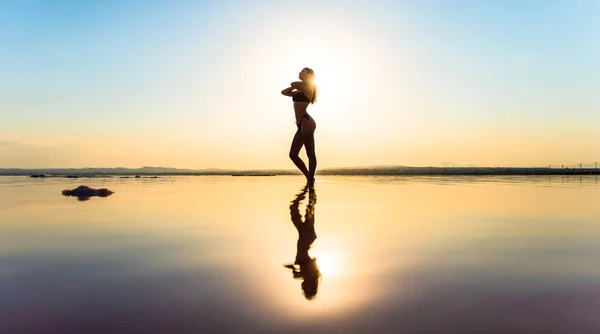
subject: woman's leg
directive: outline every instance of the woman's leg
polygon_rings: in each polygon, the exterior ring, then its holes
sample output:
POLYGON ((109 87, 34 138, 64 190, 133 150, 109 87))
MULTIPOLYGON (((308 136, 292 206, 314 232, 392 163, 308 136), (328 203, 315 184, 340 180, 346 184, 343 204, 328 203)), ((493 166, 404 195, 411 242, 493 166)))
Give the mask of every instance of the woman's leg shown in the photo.
POLYGON ((312 186, 314 182, 314 176, 316 171, 317 161, 315 150, 314 132, 316 128, 316 124, 312 118, 308 119, 302 119, 301 138, 304 144, 309 161, 309 166, 307 178, 308 183, 312 186))
POLYGON ((300 131, 297 131, 293 139, 290 150, 289 155, 290 158, 303 174, 308 178, 309 176, 309 172, 305 164, 299 156, 299 153, 304 143, 301 136, 300 131))

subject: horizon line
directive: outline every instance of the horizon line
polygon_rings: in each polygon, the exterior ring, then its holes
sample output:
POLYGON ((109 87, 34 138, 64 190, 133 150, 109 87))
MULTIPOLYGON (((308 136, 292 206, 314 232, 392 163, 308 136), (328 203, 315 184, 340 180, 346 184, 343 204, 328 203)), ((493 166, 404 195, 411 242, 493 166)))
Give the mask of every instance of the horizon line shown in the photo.
MULTIPOLYGON (((384 169, 393 168, 545 168, 549 169, 556 168, 597 168, 598 162, 593 162, 572 164, 555 164, 533 165, 500 165, 454 164, 422 165, 369 165, 328 167, 320 168, 320 170, 337 169, 353 169, 376 168, 384 169)), ((211 167, 203 168, 189 168, 162 166, 122 167, 124 166, 110 167, 88 167, 0 167, 0 170, 10 169, 13 170, 45 170, 68 169, 76 170, 89 169, 172 169, 186 171, 202 171, 211 170, 234 171, 247 171, 270 170, 294 170, 294 168, 246 168, 242 169, 236 168, 211 167)))

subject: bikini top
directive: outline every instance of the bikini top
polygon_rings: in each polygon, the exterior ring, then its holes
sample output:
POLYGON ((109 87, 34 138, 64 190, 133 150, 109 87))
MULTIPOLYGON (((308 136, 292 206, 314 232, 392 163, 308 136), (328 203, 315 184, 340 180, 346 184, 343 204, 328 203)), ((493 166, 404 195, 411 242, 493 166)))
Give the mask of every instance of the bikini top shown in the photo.
POLYGON ((309 98, 302 92, 296 92, 293 96, 293 101, 296 102, 310 102, 309 98))

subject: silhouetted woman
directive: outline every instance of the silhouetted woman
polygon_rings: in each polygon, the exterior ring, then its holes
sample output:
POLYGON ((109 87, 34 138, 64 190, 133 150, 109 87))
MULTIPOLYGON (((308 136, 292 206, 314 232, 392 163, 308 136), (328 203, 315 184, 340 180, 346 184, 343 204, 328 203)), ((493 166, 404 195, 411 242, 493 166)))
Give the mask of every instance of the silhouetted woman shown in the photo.
POLYGON ((318 286, 321 274, 316 262, 316 258, 311 258, 308 252, 313 243, 317 238, 314 226, 314 210, 316 202, 316 194, 314 188, 304 187, 302 191, 297 195, 290 205, 290 211, 291 219, 298 232, 297 251, 294 264, 284 265, 288 268, 292 270, 294 279, 303 279, 301 285, 305 298, 311 300, 316 296, 318 290, 318 286), (307 191, 309 192, 309 202, 307 205, 303 223, 299 209, 300 201, 305 198, 307 191))
POLYGON ((313 186, 315 179, 314 179, 317 163, 315 150, 314 135, 316 124, 313 118, 306 111, 309 104, 315 103, 317 96, 317 88, 314 82, 315 75, 313 70, 309 68, 304 68, 299 74, 300 81, 292 82, 289 87, 280 92, 284 95, 292 97, 295 114, 297 129, 292 142, 289 154, 290 158, 294 163, 306 177, 308 186, 313 186), (307 169, 306 165, 299 156, 299 152, 304 144, 309 161, 309 168, 307 169))

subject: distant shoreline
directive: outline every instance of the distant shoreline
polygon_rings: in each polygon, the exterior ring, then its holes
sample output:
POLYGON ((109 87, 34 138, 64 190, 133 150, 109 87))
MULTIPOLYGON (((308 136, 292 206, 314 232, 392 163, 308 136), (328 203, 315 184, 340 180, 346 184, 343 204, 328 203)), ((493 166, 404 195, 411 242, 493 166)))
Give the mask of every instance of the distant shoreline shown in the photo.
MULTIPOLYGON (((516 167, 402 167, 384 167, 330 168, 317 171, 317 175, 364 176, 460 176, 524 175, 600 175, 600 169, 594 168, 544 168, 530 167, 526 168, 516 167)), ((46 169, 0 169, 0 176, 25 176, 45 178, 50 177, 78 178, 83 177, 128 177, 139 178, 152 176, 156 177, 163 176, 265 176, 290 175, 302 175, 296 170, 248 170, 244 171, 234 170, 220 170, 216 169, 206 170, 181 170, 173 168, 151 167, 145 167, 136 169, 118 168, 46 169)))

